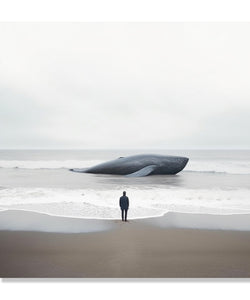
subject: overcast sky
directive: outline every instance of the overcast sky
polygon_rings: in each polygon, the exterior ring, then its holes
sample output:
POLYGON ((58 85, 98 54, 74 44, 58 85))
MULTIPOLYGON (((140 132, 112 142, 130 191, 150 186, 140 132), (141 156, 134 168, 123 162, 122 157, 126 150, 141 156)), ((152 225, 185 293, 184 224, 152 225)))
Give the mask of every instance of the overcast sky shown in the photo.
POLYGON ((154 148, 159 149, 186 148, 250 148, 250 23, 0 23, 0 148, 98 148, 154 148))

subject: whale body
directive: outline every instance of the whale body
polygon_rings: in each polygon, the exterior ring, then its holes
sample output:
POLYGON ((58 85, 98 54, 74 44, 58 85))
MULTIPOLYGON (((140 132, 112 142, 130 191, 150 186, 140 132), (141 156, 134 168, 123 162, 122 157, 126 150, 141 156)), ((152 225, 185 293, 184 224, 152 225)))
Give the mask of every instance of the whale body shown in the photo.
POLYGON ((185 157, 175 156, 169 156, 149 154, 143 154, 139 155, 135 155, 126 157, 121 157, 117 159, 103 163, 97 165, 86 169, 70 169, 71 171, 84 173, 103 174, 124 175, 134 177, 138 177, 152 175, 172 175, 177 173, 184 169, 189 159, 185 157))

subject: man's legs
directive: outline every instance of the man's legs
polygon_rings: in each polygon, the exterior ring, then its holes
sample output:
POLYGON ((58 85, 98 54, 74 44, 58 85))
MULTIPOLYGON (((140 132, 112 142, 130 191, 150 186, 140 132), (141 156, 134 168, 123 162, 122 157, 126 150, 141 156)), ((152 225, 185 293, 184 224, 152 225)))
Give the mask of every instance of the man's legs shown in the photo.
POLYGON ((125 209, 125 221, 127 221, 127 213, 128 209, 125 209))
POLYGON ((123 220, 124 222, 124 209, 121 209, 122 222, 123 220))

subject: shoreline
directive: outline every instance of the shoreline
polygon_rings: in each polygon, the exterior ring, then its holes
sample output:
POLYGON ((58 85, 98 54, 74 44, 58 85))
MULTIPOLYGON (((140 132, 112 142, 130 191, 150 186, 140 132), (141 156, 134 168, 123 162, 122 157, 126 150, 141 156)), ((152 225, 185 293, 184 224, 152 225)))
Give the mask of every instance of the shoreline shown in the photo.
MULTIPOLYGON (((100 219, 60 216, 50 215, 50 214, 24 210, 7 210, 9 209, 0 211, 0 231, 20 231, 43 232, 80 233, 105 231, 117 228, 117 223, 122 221, 119 219, 100 219)), ((250 231, 250 214, 215 214, 168 212, 161 216, 157 216, 141 218, 129 219, 129 221, 141 223, 143 225, 149 224, 155 227, 168 229, 173 228, 208 230, 250 231)))

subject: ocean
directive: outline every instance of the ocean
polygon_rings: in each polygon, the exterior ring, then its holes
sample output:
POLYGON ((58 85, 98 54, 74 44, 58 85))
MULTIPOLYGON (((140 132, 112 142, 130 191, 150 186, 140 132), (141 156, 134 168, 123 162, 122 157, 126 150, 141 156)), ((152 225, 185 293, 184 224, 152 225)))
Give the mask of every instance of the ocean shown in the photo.
POLYGON ((40 212, 58 216, 105 219, 120 219, 119 198, 125 190, 130 200, 130 207, 128 215, 130 219, 160 216, 168 212, 200 213, 213 214, 233 214, 250 213, 250 150, 101 150, 0 150, 0 210, 16 209, 40 212), (77 173, 69 171, 70 168, 86 168, 119 157, 143 153, 148 153, 168 155, 179 155, 189 157, 189 161, 185 169, 176 175, 160 175, 135 178, 115 175, 110 175, 77 173))

